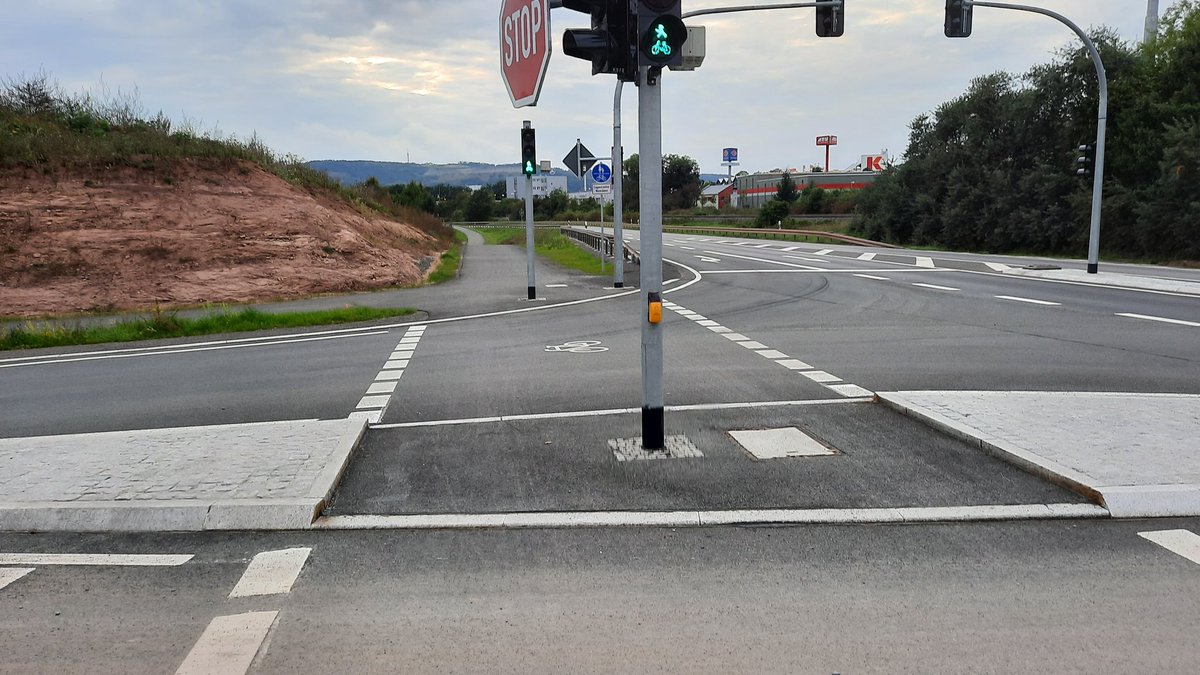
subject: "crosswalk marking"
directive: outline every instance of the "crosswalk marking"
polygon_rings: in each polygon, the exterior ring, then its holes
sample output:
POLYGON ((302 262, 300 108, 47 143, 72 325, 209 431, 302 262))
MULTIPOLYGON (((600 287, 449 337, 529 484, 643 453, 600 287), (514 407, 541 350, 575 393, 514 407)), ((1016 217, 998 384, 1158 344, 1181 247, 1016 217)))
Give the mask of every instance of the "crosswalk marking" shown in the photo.
POLYGON ((239 581, 229 595, 230 598, 280 594, 289 593, 311 552, 311 548, 293 548, 281 550, 267 551, 256 554, 239 581))
POLYGON ((0 589, 2 589, 26 575, 34 571, 34 568, 0 568, 0 589))
POLYGON ((1172 530, 1138 532, 1140 536, 1166 549, 1195 563, 1200 564, 1200 536, 1188 530, 1178 529, 1172 530))
POLYGON ((178 669, 175 675, 196 675, 218 673, 229 675, 245 673, 249 670, 263 642, 278 617, 278 611, 264 611, 217 617, 212 620, 178 669))

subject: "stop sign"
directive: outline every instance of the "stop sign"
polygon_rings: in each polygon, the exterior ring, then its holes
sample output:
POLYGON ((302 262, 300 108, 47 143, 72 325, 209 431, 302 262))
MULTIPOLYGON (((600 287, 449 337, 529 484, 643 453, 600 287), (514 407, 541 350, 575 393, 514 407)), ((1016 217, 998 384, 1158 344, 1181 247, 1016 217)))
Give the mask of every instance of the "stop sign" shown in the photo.
POLYGON ((551 55, 550 20, 550 0, 502 0, 500 19, 500 47, 502 76, 514 107, 532 106, 536 104, 551 55))

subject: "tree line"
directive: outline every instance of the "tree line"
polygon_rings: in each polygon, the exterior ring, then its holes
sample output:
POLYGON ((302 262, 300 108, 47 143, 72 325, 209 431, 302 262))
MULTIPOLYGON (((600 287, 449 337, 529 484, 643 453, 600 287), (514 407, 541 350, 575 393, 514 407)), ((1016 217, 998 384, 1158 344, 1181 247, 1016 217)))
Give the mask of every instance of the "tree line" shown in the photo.
MULTIPOLYGON (((864 237, 895 243, 994 252, 1020 251, 1080 256, 1087 249, 1092 178, 1077 175, 1079 146, 1095 144, 1099 89, 1094 67, 1083 47, 1061 49, 1050 63, 1038 65, 1019 77, 1002 71, 975 79, 964 94, 913 120, 904 162, 886 171, 861 195, 852 231, 864 237)), ((1101 29, 1093 34, 1108 73, 1110 93, 1101 241, 1105 254, 1148 259, 1200 259, 1200 2, 1181 0, 1164 14, 1158 35, 1135 47, 1119 39, 1113 30, 1101 29)))

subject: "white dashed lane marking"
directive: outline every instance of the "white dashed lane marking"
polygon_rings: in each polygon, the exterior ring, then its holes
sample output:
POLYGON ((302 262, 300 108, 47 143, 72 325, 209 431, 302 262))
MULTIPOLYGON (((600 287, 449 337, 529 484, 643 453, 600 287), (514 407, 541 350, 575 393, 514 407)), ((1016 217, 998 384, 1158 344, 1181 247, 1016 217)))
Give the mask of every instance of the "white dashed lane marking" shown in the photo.
POLYGON ((311 552, 312 548, 293 548, 281 550, 267 551, 256 554, 239 581, 229 595, 230 598, 283 594, 289 593, 302 570, 311 552))
POLYGON ((867 279, 884 281, 888 281, 891 279, 884 277, 877 276, 866 274, 854 274, 854 276, 867 279))
POLYGON ((1195 563, 1200 564, 1200 536, 1188 530, 1179 529, 1173 530, 1139 532, 1140 536, 1166 549, 1195 563))
POLYGON ((28 574, 34 571, 34 568, 0 568, 0 590, 4 588, 28 574))
POLYGON ((262 644, 277 618, 278 611, 265 611, 226 616, 219 616, 213 619, 178 669, 175 675, 210 675, 216 673, 227 675, 246 673, 251 666, 262 644))
POLYGON ((916 256, 915 259, 915 264, 917 267, 930 268, 934 268, 935 266, 932 257, 916 256))
POLYGON ((811 365, 800 360, 791 358, 785 353, 770 348, 765 344, 753 340, 697 313, 673 302, 663 302, 664 307, 754 352, 825 387, 834 392, 849 399, 869 398, 874 395, 871 391, 853 384, 845 383, 841 378, 824 371, 814 369, 811 365))
POLYGON ((936 290, 951 292, 956 292, 961 290, 961 289, 950 287, 931 284, 921 283, 914 283, 911 285, 918 287, 936 290))
POLYGON ((867 261, 873 261, 876 255, 877 254, 868 252, 870 253, 864 253, 856 257, 858 260, 867 261))
POLYGON ((998 299, 1045 306, 1061 306, 1061 303, 1013 296, 999 295, 993 296, 998 299))
POLYGON ((1200 323, 1176 319, 1129 313, 1117 313, 1116 316, 1164 323, 1195 327, 1200 327, 1200 323))
POLYGON ((404 372, 409 366, 414 353, 426 330, 425 325, 417 325, 409 328, 402 337, 376 377, 356 406, 356 413, 366 416, 369 423, 376 424, 380 421, 404 372))

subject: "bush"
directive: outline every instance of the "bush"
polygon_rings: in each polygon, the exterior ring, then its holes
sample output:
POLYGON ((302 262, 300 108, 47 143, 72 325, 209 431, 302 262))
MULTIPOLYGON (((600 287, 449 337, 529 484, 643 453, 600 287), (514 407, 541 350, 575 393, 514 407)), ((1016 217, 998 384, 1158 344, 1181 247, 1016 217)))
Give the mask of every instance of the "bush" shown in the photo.
POLYGON ((756 226, 761 227, 775 227, 780 224, 789 215, 789 203, 774 199, 761 206, 755 221, 756 226))

